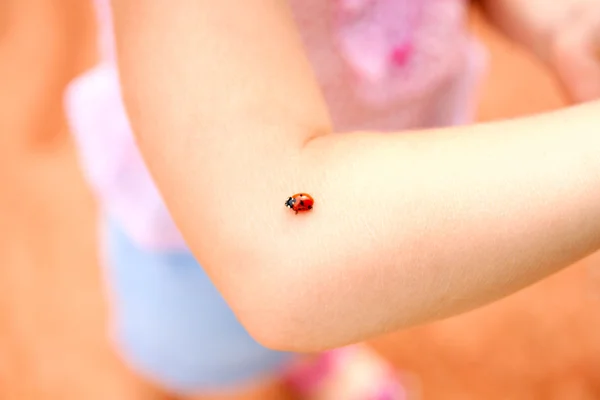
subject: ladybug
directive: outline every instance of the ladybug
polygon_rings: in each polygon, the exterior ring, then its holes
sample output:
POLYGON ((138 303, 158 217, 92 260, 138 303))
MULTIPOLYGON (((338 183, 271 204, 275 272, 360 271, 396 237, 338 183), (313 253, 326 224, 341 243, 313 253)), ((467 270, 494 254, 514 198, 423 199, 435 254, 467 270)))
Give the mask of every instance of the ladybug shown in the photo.
POLYGON ((286 202, 285 201, 285 206, 295 211, 296 215, 299 212, 308 211, 312 209, 314 204, 314 199, 309 195, 305 193, 299 193, 288 198, 286 202))

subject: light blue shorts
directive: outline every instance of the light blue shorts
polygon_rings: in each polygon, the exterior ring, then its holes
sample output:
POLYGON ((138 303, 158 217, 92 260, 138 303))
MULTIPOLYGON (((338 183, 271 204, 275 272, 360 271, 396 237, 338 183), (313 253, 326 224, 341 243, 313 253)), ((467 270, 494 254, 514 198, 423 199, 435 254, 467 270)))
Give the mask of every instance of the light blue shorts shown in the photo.
POLYGON ((234 390, 261 379, 271 377, 294 358, 293 354, 273 351, 263 347, 253 340, 238 321, 200 266, 190 252, 154 252, 137 247, 115 221, 105 221, 104 235, 106 276, 113 312, 113 338, 121 354, 133 369, 172 392, 182 394, 210 391, 234 390))

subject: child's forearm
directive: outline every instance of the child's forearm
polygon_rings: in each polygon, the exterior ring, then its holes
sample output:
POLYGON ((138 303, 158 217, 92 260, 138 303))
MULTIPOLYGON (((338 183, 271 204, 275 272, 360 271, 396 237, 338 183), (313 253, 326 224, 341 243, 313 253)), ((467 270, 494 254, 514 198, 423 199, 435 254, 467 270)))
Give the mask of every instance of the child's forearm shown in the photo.
POLYGON ((600 134, 600 103, 547 115, 499 123, 405 135, 360 134, 317 138, 308 145, 307 153, 316 159, 314 193, 321 202, 316 214, 301 221, 294 241, 303 247, 286 266, 300 270, 304 279, 295 283, 299 295, 292 304, 299 304, 295 316, 301 322, 308 322, 302 346, 336 345, 425 320, 454 314, 511 293, 583 257, 600 246, 600 134), (309 335, 317 326, 320 334, 309 335))
POLYGON ((310 350, 344 344, 435 317, 456 313, 506 295, 582 257, 600 246, 600 127, 598 104, 525 120, 415 134, 368 134, 330 135, 328 116, 288 13, 279 1, 182 0, 178 2, 122 0, 116 11, 123 87, 130 117, 144 155, 174 217, 203 267, 250 332, 260 341, 275 348, 310 350), (295 215, 282 205, 289 195, 299 192, 311 193, 317 202, 310 213, 295 215))

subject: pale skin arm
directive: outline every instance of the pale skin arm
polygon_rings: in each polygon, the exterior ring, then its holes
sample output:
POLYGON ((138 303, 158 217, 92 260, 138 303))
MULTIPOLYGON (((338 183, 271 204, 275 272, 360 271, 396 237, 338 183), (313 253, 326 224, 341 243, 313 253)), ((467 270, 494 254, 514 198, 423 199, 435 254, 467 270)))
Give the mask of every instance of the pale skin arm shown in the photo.
POLYGON ((568 4, 580 3, 582 0, 559 0, 555 1, 535 0, 526 1, 516 0, 479 0, 488 18, 504 33, 510 38, 531 50, 542 60, 546 60, 548 56, 548 45, 554 32, 553 28, 558 25, 561 20, 565 18, 565 10, 568 4))
POLYGON ((195 255, 247 329, 263 344, 277 349, 311 351, 350 343, 420 322, 465 311, 514 292, 589 254, 600 246, 600 105, 594 104, 527 119, 420 133, 333 135, 325 105, 304 54, 299 36, 283 0, 191 0, 167 1, 118 0, 115 7, 121 73, 126 104, 143 153, 173 215, 195 255), (316 203, 312 212, 295 215, 283 206, 288 196, 301 191, 312 194, 316 203))
POLYGON ((586 6, 599 0, 558 0, 554 1, 538 0, 479 0, 488 18, 492 22, 505 34, 510 38, 533 52, 541 61, 550 62, 552 47, 555 43, 556 35, 570 23, 577 23, 576 13, 581 12, 586 12, 586 6))
POLYGON ((565 92, 566 98, 574 102, 583 102, 600 99, 600 0, 558 0, 554 1, 534 0, 527 1, 513 0, 481 0, 484 9, 490 20, 512 39, 530 50, 554 72, 565 92))

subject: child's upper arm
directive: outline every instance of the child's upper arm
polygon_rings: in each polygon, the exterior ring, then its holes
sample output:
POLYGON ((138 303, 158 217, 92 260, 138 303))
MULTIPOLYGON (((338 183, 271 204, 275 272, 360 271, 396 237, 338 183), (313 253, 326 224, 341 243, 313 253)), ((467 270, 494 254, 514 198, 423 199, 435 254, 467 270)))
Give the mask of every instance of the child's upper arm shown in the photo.
POLYGON ((314 136, 330 131, 328 114, 285 0, 219 0, 186 0, 170 1, 116 0, 114 9, 119 63, 124 95, 129 116, 146 160, 178 223, 205 266, 210 270, 215 250, 212 238, 206 235, 222 234, 228 236, 222 240, 232 240, 248 220, 261 220, 263 209, 272 205, 261 204, 263 197, 284 201, 290 190, 304 190, 292 184, 298 166, 293 161, 304 143, 314 136), (194 192, 182 197, 179 188, 182 180, 188 181, 194 192), (235 226, 228 226, 229 221, 215 218, 225 212, 235 218, 235 226))
MULTIPOLYGON (((310 191, 309 185, 302 184, 305 167, 299 160, 302 147, 310 138, 330 132, 329 116, 286 1, 276 0, 151 0, 113 0, 119 64, 125 102, 132 125, 147 163, 176 221, 192 250, 236 312, 253 305, 236 299, 257 298, 256 278, 285 252, 272 237, 281 237, 279 224, 287 197, 297 192, 310 191)), ((259 281, 269 287, 281 286, 274 274, 259 281)))

